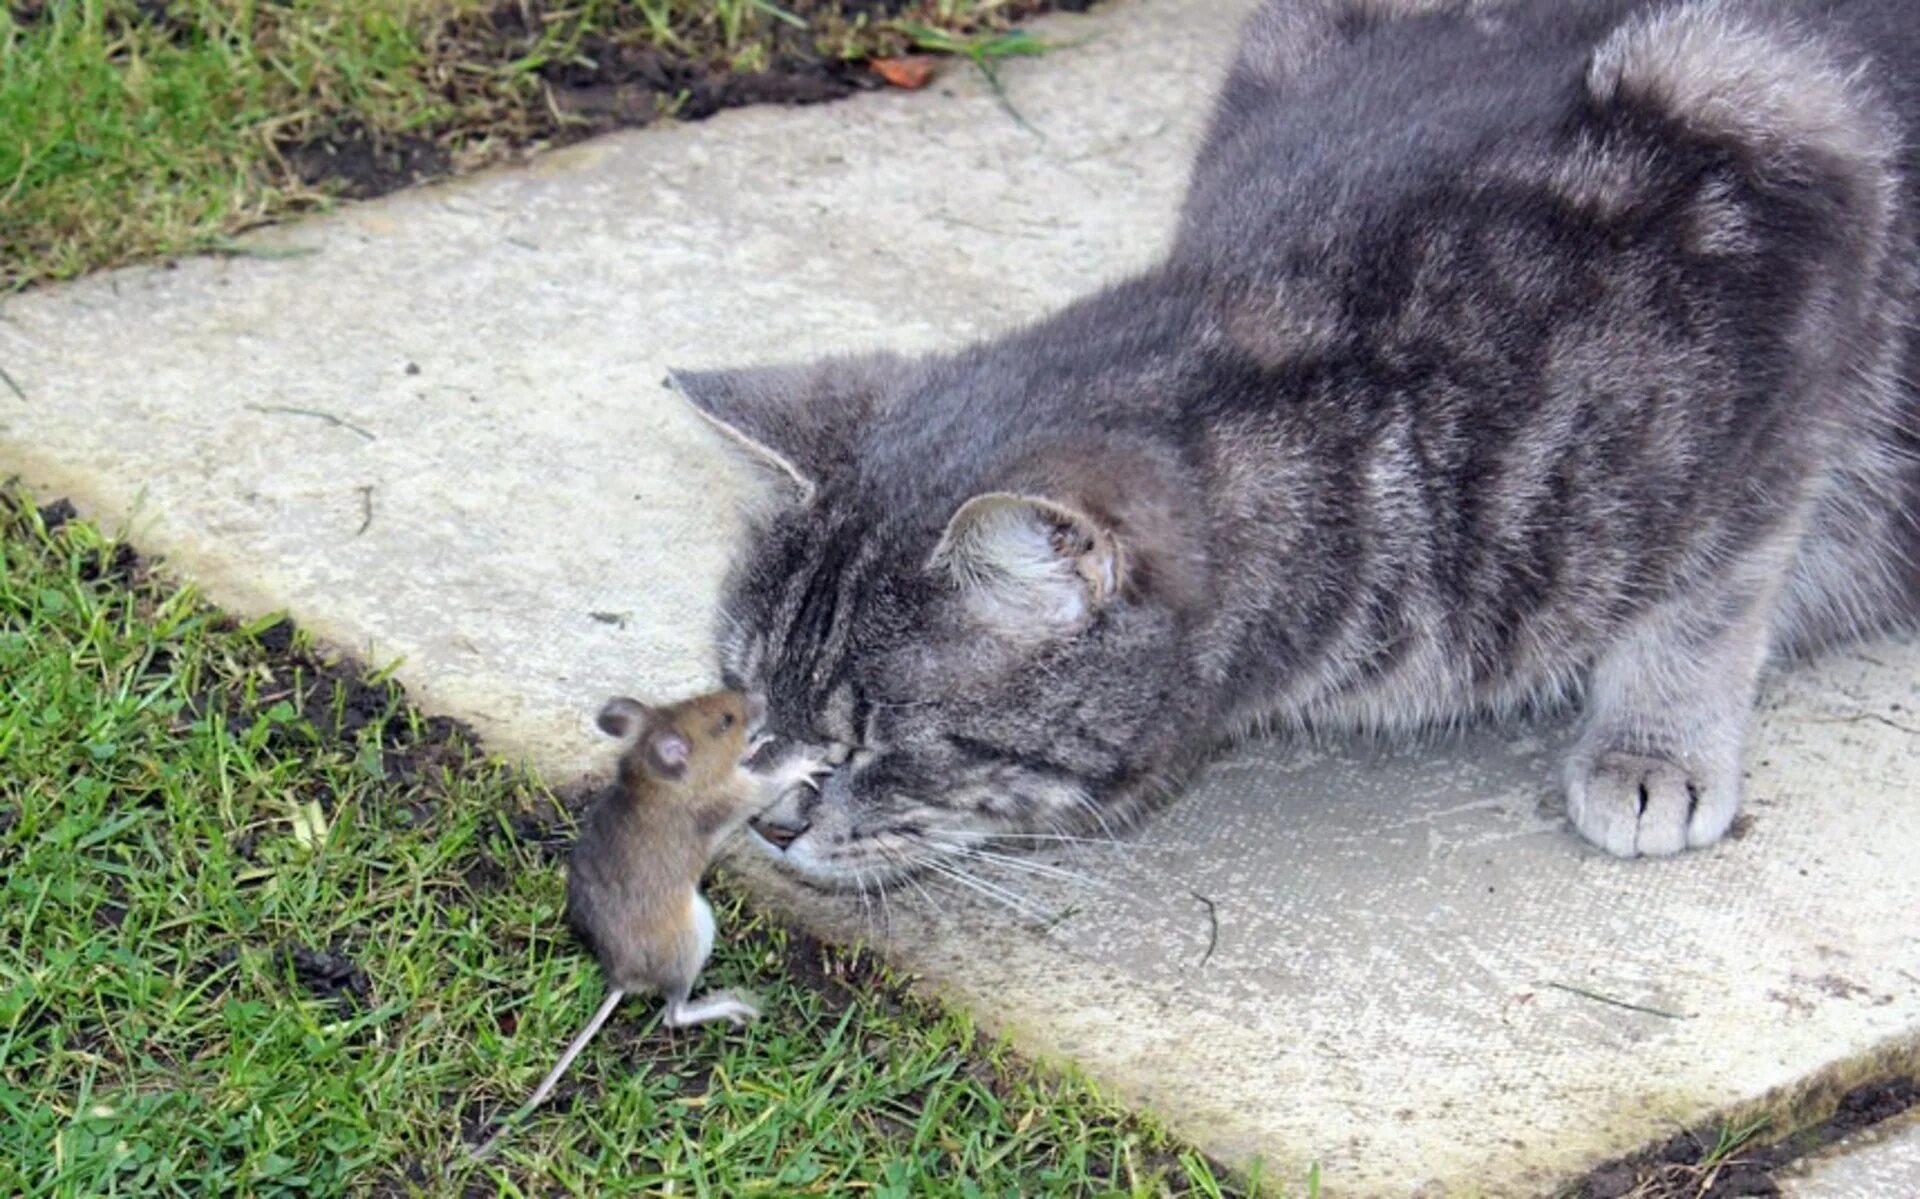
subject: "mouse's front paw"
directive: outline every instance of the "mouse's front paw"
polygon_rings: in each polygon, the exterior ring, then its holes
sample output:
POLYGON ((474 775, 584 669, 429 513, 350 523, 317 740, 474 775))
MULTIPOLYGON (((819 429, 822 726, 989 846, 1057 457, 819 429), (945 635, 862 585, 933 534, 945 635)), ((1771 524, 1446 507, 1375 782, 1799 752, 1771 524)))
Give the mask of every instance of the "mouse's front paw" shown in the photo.
POLYGON ((819 790, 819 779, 833 773, 833 766, 822 758, 803 753, 794 753, 780 761, 753 771, 765 792, 771 796, 781 795, 795 787, 804 786, 815 791, 819 790))

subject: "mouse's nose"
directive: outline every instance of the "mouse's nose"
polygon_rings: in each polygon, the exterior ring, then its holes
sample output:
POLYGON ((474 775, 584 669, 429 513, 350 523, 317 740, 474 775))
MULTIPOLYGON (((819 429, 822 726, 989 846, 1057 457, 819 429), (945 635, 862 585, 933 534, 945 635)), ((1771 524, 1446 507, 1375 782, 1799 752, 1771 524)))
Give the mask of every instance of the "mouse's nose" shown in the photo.
POLYGON ((758 835, 779 850, 784 851, 810 828, 810 822, 803 820, 793 823, 784 822, 763 814, 749 820, 749 827, 758 835))

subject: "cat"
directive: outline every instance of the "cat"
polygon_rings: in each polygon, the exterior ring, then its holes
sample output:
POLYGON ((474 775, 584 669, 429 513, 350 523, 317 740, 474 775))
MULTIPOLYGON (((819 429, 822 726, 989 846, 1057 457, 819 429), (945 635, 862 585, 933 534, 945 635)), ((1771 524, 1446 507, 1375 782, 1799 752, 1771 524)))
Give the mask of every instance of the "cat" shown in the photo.
POLYGON ((1169 794, 1209 750, 1252 729, 1416 730, 1561 702, 1580 705, 1583 727, 1564 769, 1567 811, 1578 834, 1616 856, 1671 855, 1725 836, 1740 804, 1742 739, 1762 665, 1872 633, 1913 627, 1920 605, 1920 34, 1900 0, 1274 0, 1252 15, 1195 163, 1173 245, 1159 265, 1008 335, 928 358, 880 355, 676 375, 672 382, 770 481, 724 593, 718 650, 725 684, 765 698, 774 741, 755 765, 787 787, 753 826, 761 846, 802 879, 865 887, 1000 837, 1016 844, 1117 828, 1169 794))

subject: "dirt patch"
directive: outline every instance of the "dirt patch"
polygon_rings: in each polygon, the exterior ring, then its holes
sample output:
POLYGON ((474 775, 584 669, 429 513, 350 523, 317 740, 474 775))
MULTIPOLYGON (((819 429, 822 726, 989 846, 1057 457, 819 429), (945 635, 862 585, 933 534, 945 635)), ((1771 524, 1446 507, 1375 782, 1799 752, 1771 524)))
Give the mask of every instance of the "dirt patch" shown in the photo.
POLYGON ((529 814, 515 814, 508 822, 509 831, 517 845, 548 862, 557 863, 565 859, 571 847, 573 838, 570 827, 562 822, 556 814, 533 813, 529 814))
MULTIPOLYGON (((290 175, 306 188, 361 200, 533 148, 561 146, 611 130, 644 126, 661 119, 700 120, 729 108, 758 104, 807 105, 832 101, 888 84, 870 65, 875 57, 911 49, 910 22, 924 6, 901 0, 797 0, 783 6, 806 24, 775 23, 744 61, 731 61, 722 53, 660 44, 640 5, 612 6, 600 14, 604 23, 587 32, 563 55, 553 54, 552 29, 575 12, 556 0, 504 0, 490 9, 455 17, 437 28, 426 41, 437 98, 453 116, 403 134, 383 133, 357 124, 294 132, 274 144, 290 175), (503 97, 501 78, 513 77, 517 84, 503 97), (528 72, 516 67, 529 61, 541 64, 528 72)), ((1018 21, 1048 11, 1085 11, 1094 0, 1017 0, 993 11, 997 21, 1018 21)))
MULTIPOLYGON (((251 650, 239 653, 249 668, 202 680, 176 719, 183 726, 216 714, 235 730, 259 729, 268 747, 309 750, 330 746, 355 751, 358 771, 383 783, 381 816, 413 828, 429 826, 461 774, 486 760, 473 730, 451 717, 422 715, 409 706, 403 689, 349 656, 331 656, 310 645, 291 619, 244 626, 251 650)), ((107 598, 109 612, 124 604, 150 609, 168 585, 154 577, 154 562, 117 541, 78 555, 75 572, 107 598)), ((32 536, 29 511, 49 536, 79 517, 73 505, 64 498, 33 508, 15 484, 0 485, 0 517, 22 535, 32 536)), ((534 816, 516 815, 514 827, 550 856, 563 852, 568 833, 552 817, 552 804, 532 801, 534 816)), ((136 670, 143 682, 169 678, 179 647, 156 641, 136 670)), ((331 817, 342 799, 326 785, 303 779, 291 798, 315 803, 331 817)), ((257 862, 260 830, 248 827, 231 833, 231 849, 244 860, 257 862)), ((491 862, 477 867, 472 882, 485 887, 499 886, 505 880, 505 866, 491 862)), ((230 618, 210 613, 204 627, 232 636, 244 628, 230 618)), ((96 920, 115 925, 123 915, 108 903, 96 915, 96 920)), ((18 818, 9 807, 0 811, 0 832, 18 818)))
POLYGON ((59 499, 37 509, 39 519, 48 532, 53 532, 77 517, 77 512, 71 502, 65 499, 59 499))
POLYGON ((133 580, 139 561, 129 546, 121 544, 114 546, 104 554, 99 551, 89 551, 82 556, 77 565, 79 577, 85 582, 107 582, 125 584, 133 580))
POLYGON ((1774 1175, 1787 1165, 1920 1104, 1920 1081, 1905 1075, 1864 1085, 1845 1093, 1831 1118, 1766 1144, 1742 1145, 1718 1152, 1722 1131, 1715 1127, 1678 1135, 1650 1150, 1601 1166, 1567 1192, 1569 1199, 1745 1199, 1782 1193, 1774 1175))
POLYGON ((470 861, 462 872, 462 885, 471 897, 497 892, 504 889, 511 881, 512 875, 507 867, 488 854, 483 854, 470 861))
POLYGON ((835 1017, 865 1001, 871 1007, 876 1000, 884 1010, 898 1012, 921 1002, 891 978, 880 957, 863 948, 843 949, 829 944, 796 927, 783 925, 786 943, 781 966, 794 982, 820 995, 827 1013, 835 1017))
MULTIPOLYGON (((365 1193, 369 1199, 410 1199, 423 1194, 432 1193, 433 1178, 425 1164, 417 1158, 410 1158, 367 1181, 365 1193)), ((472 1194, 475 1188, 470 1185, 466 1194, 472 1194)), ((497 1195, 497 1190, 485 1192, 490 1195, 497 1195)))
POLYGON ((299 139, 278 143, 276 149, 291 174, 305 187, 353 199, 370 198, 449 173, 453 159, 447 147, 431 138, 414 135, 384 136, 359 124, 348 124, 299 139))
MULTIPOLYGON (((351 657, 329 657, 304 645, 294 621, 284 618, 271 625, 254 629, 251 636, 262 655, 259 671, 209 684, 191 697, 185 718, 197 719, 217 711, 235 728, 247 728, 266 720, 265 743, 276 748, 355 742, 362 738, 359 762, 363 769, 386 782, 406 785, 411 792, 395 816, 417 827, 429 822, 446 792, 449 775, 481 759, 476 736, 467 725, 447 717, 421 717, 408 706, 404 692, 396 683, 378 678, 351 657)), ((323 792, 308 796, 330 814, 339 797, 323 792)), ((136 554, 128 558, 128 570, 139 574, 147 568, 136 554)), ((222 618, 214 626, 222 631, 236 631, 236 622, 222 618)))
POLYGON ((291 944, 281 947, 280 958, 297 982, 316 998, 332 1001, 344 1014, 370 1007, 372 994, 370 977, 337 945, 325 950, 291 944))
POLYGON ((233 945, 227 945, 202 959, 189 970, 188 976, 190 981, 197 984, 234 965, 239 959, 239 949, 233 945))
POLYGON ((643 123, 663 111, 684 120, 700 120, 727 108, 762 103, 798 106, 826 102, 883 85, 863 64, 842 60, 823 61, 792 53, 782 54, 768 71, 740 75, 678 60, 649 49, 622 48, 609 44, 602 47, 609 61, 590 68, 571 65, 544 75, 563 113, 588 125, 614 126, 624 123, 643 123))

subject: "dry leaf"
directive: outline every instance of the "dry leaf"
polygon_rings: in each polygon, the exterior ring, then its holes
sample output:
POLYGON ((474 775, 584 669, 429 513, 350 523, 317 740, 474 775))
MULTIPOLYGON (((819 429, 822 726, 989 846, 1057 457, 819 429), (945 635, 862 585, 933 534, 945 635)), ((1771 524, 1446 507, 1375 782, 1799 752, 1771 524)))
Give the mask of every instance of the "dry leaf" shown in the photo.
POLYGON ((873 70, 892 86, 910 90, 922 88, 933 78, 936 59, 927 55, 911 55, 902 57, 873 59, 870 64, 873 70))

